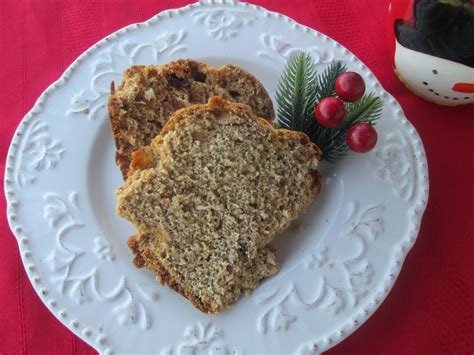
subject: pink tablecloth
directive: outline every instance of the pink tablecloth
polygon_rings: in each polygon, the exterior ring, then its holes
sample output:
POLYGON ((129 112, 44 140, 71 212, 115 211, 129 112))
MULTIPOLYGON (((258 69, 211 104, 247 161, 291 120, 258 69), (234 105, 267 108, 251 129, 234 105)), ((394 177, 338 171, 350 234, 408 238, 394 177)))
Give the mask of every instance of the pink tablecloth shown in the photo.
MULTIPOLYGON (((290 16, 297 21, 327 34, 345 45, 369 66, 387 90, 400 101, 409 119, 420 132, 428 155, 431 187, 430 199, 418 241, 409 255, 394 289, 374 316, 353 335, 327 353, 332 354, 472 354, 474 350, 474 285, 473 150, 472 142, 474 115, 473 106, 454 109, 434 106, 411 95, 396 78, 391 67, 392 59, 387 49, 386 28, 388 0, 254 0, 257 4, 290 16)), ((0 170, 3 178, 6 152, 15 128, 43 90, 60 76, 67 66, 88 47, 108 34, 128 24, 145 20, 165 9, 184 5, 190 1, 151 0, 1 0, 0 5, 0 79, 2 85, 0 100, 0 170)), ((0 271, 0 354, 52 354, 95 353, 91 349, 59 323, 45 308, 33 290, 24 272, 15 240, 7 225, 4 199, 0 203, 1 250, 0 271)))

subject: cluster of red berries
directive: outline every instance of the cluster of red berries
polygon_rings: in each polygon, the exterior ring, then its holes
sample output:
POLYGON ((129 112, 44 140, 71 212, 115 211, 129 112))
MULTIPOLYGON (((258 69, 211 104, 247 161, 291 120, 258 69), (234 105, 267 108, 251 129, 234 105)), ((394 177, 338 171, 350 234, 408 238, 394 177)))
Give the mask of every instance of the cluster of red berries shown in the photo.
MULTIPOLYGON (((338 97, 330 97, 324 98, 317 104, 315 112, 315 118, 320 125, 326 128, 337 128, 343 123, 346 117, 346 108, 343 101, 348 102, 354 102, 358 100, 364 95, 365 89, 365 84, 364 80, 358 73, 352 72, 343 72, 337 79, 335 83, 335 90, 338 97)), ((347 145, 352 151, 360 153, 365 153, 373 149, 377 141, 377 132, 371 123, 358 123, 351 126, 347 133, 347 145)))

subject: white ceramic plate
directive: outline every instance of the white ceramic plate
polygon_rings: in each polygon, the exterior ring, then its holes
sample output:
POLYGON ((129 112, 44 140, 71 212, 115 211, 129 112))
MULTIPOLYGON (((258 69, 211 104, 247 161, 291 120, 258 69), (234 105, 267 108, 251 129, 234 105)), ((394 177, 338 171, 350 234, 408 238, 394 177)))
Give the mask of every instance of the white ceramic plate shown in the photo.
POLYGON ((368 68, 337 42, 282 15, 245 3, 212 1, 164 12, 143 23, 129 26, 100 41, 77 59, 58 81, 46 90, 18 127, 9 151, 5 179, 9 223, 18 241, 25 268, 37 293, 53 314, 66 326, 101 353, 164 353, 168 354, 281 353, 314 353, 328 349, 348 336, 374 312, 389 292, 399 272, 406 254, 415 241, 428 196, 428 177, 425 154, 418 134, 405 117, 398 103, 385 92, 368 68), (105 108, 110 80, 120 81, 122 70, 133 64, 165 63, 178 58, 189 57, 216 65, 235 63, 256 74, 272 95, 287 59, 302 49, 312 52, 321 70, 335 59, 344 61, 350 68, 362 74, 369 89, 384 99, 383 117, 378 125, 379 141, 375 150, 368 154, 353 154, 334 165, 322 163, 324 181, 322 192, 306 215, 276 241, 282 271, 256 289, 252 295, 242 298, 233 308, 218 315, 204 315, 178 294, 157 284, 152 273, 134 268, 126 240, 134 232, 129 224, 115 216, 115 189, 123 182, 114 161, 114 146, 105 108))

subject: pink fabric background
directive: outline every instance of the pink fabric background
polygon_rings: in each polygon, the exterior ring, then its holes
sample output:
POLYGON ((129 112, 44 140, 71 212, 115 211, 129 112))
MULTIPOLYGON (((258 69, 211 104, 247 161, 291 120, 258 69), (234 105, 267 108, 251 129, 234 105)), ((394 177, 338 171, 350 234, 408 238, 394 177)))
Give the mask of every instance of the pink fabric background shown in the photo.
MULTIPOLYGON (((347 47, 369 66, 387 90, 401 102, 407 116, 421 134, 428 155, 431 188, 429 205, 424 218, 418 241, 408 256, 399 279, 386 301, 369 321, 343 343, 330 350, 327 354, 472 354, 474 350, 474 277, 473 142, 474 106, 453 109, 434 106, 411 95, 396 78, 393 72, 385 34, 389 0, 276 0, 251 0, 257 4, 287 15, 334 38, 347 47)), ((59 77, 68 65, 87 48, 110 33, 128 24, 145 20, 165 9, 182 6, 190 2, 185 0, 0 0, 0 80, 2 84, 0 100, 0 172, 2 181, 8 146, 17 125, 44 89, 59 77)), ((93 350, 61 325, 45 308, 33 290, 24 272, 15 240, 7 225, 4 198, 0 202, 1 253, 0 262, 0 354, 94 354, 93 350)))

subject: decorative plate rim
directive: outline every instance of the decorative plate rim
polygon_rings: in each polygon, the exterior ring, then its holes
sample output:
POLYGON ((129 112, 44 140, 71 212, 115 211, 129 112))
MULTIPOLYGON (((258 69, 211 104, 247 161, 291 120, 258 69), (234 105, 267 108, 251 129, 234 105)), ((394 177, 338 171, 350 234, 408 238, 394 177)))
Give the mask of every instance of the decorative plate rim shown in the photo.
MULTIPOLYGON (((40 113, 49 95, 65 84, 82 61, 111 41, 125 34, 143 27, 149 26, 161 19, 180 15, 196 8, 205 8, 215 5, 221 5, 247 8, 264 13, 269 16, 280 18, 292 25, 293 29, 302 28, 305 32, 312 31, 319 32, 307 26, 302 25, 285 15, 271 11, 257 5, 231 0, 205 0, 179 8, 162 11, 144 22, 134 23, 114 32, 93 45, 80 55, 63 73, 60 78, 50 85, 39 97, 31 109, 20 122, 13 136, 7 155, 5 168, 4 187, 7 204, 7 217, 10 228, 17 240, 23 265, 35 291, 48 309, 61 323, 93 348, 101 353, 112 353, 113 349, 107 345, 104 334, 76 320, 70 321, 68 317, 68 311, 57 302, 43 286, 41 276, 32 262, 32 253, 30 249, 28 236, 23 232, 16 215, 16 189, 13 184, 13 165, 20 139, 25 129, 34 116, 40 113)), ((421 177, 418 181, 418 186, 422 192, 419 197, 414 203, 413 220, 414 230, 395 247, 394 259, 380 287, 374 291, 372 295, 368 297, 368 306, 361 313, 345 322, 335 331, 327 337, 324 348, 318 348, 319 351, 326 351, 345 339, 361 326, 378 308, 387 296, 398 277, 407 254, 413 246, 418 236, 422 217, 427 205, 429 193, 428 169, 426 155, 420 136, 413 125, 406 118, 401 107, 394 97, 384 90, 384 96, 388 97, 388 103, 395 107, 396 119, 400 124, 404 125, 414 142, 414 153, 417 158, 417 165, 421 177)), ((347 49, 335 40, 331 39, 346 53, 350 53, 347 49)), ((369 75, 373 75, 364 63, 363 70, 368 71, 369 75)))

